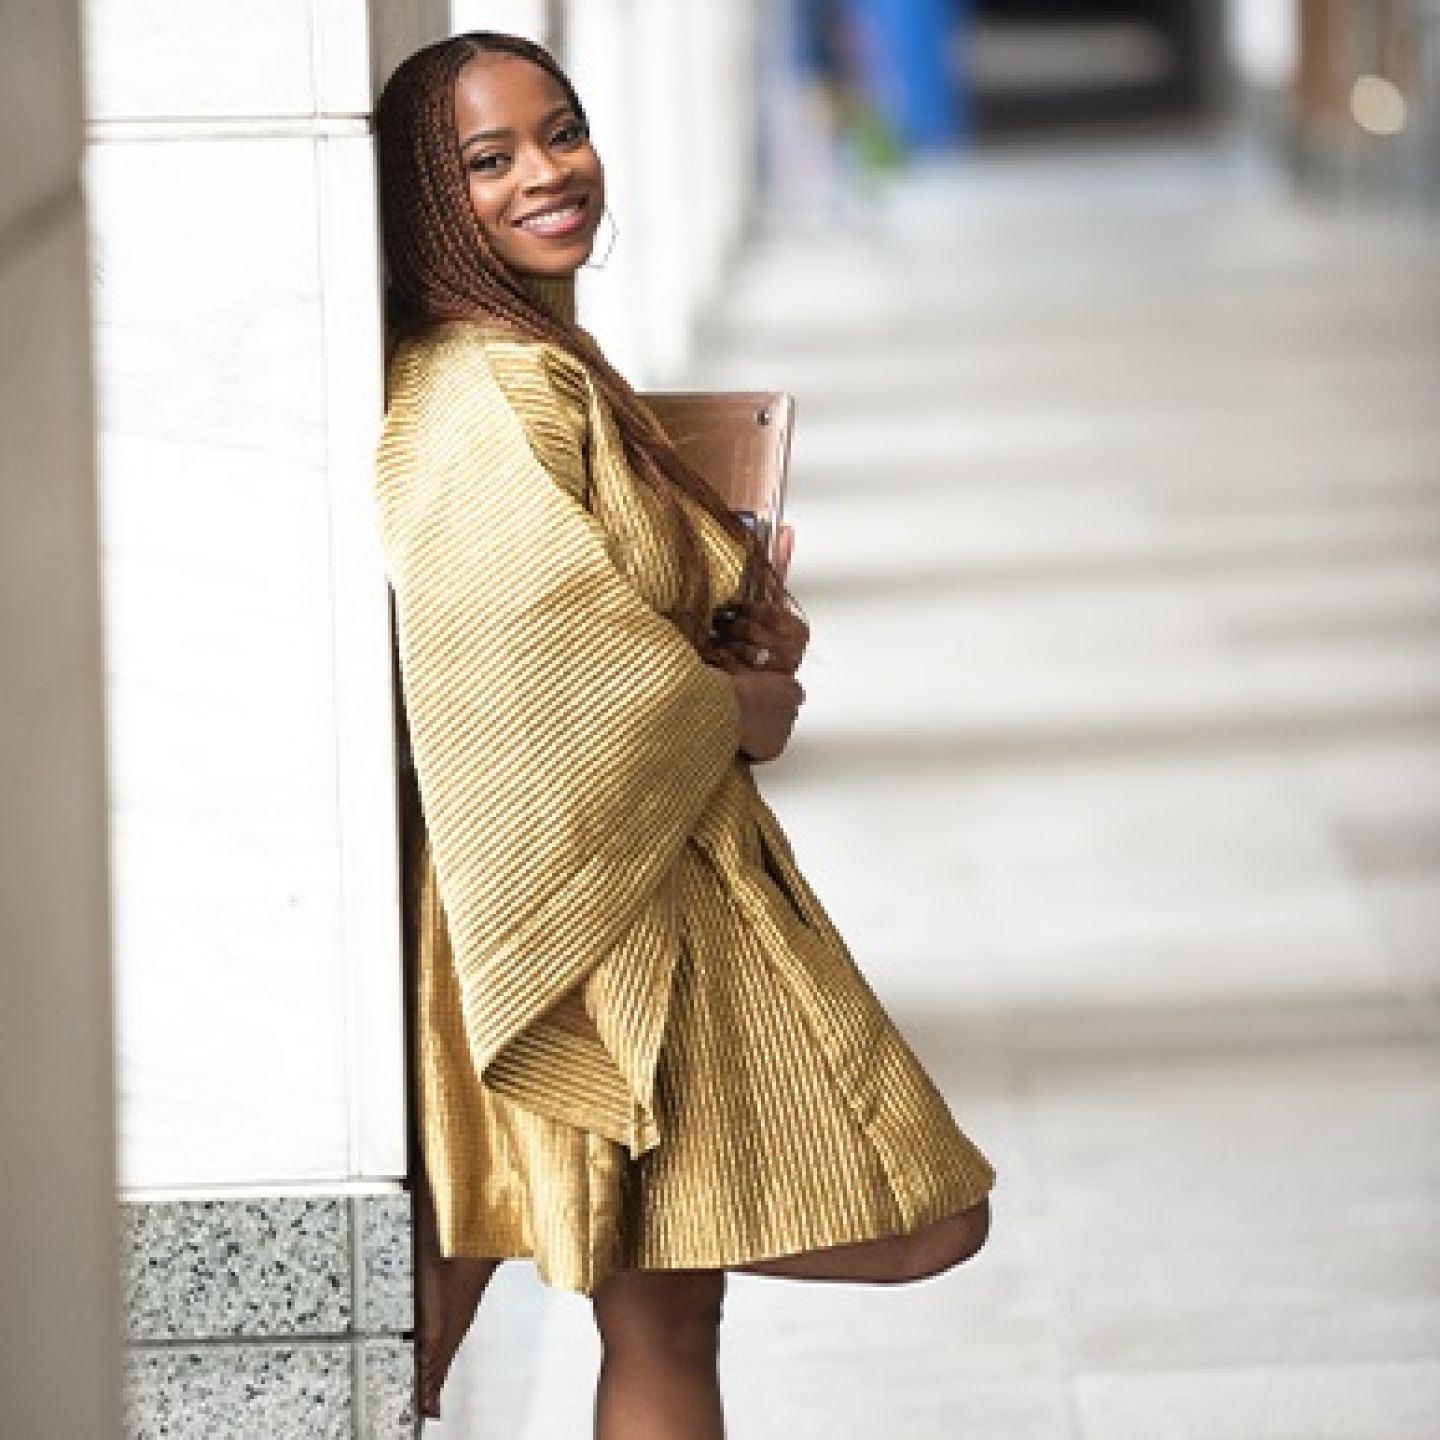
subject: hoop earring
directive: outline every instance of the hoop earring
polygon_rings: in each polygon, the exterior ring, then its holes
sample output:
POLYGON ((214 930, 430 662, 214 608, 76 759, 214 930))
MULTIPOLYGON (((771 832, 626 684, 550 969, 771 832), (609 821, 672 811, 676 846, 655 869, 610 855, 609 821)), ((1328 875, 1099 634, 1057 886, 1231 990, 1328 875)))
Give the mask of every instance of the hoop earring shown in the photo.
POLYGON ((603 256, 598 262, 592 259, 585 262, 582 268, 597 270, 603 270, 609 262, 619 235, 618 225, 607 203, 601 219, 609 218, 611 228, 611 235, 603 256))

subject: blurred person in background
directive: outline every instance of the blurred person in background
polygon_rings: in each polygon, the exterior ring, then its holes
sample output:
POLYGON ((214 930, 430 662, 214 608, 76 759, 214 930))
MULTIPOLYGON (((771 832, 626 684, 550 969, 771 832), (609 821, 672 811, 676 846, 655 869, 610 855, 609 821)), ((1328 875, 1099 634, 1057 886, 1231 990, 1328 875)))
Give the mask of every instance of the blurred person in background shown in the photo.
POLYGON ((969 1140, 862 977, 755 786, 751 767, 783 752, 804 694, 795 678, 809 634, 785 601, 783 551, 773 568, 720 498, 684 464, 640 399, 575 321, 575 273, 589 258, 606 209, 604 174, 579 97, 546 50, 485 31, 427 46, 390 77, 377 111, 392 347, 376 491, 381 537, 396 604, 409 785, 406 877, 421 1155, 416 1159, 420 1404, 433 1417, 447 1370, 499 1262, 529 1256, 547 1284, 591 1296, 603 1347, 596 1432, 607 1440, 712 1440, 724 1433, 716 1356, 725 1273, 886 1284, 933 1276, 973 1256, 987 1237, 993 1168, 969 1140), (736 600, 747 565, 764 577, 759 602, 736 600))
POLYGON ((803 196, 798 217, 821 230, 838 225, 848 230, 873 228, 883 197, 877 181, 904 158, 899 137, 869 93, 866 29, 850 0, 794 0, 782 46, 787 58, 786 73, 779 84, 794 91, 792 104, 781 98, 773 136, 789 155, 790 171, 783 189, 788 197, 803 196))

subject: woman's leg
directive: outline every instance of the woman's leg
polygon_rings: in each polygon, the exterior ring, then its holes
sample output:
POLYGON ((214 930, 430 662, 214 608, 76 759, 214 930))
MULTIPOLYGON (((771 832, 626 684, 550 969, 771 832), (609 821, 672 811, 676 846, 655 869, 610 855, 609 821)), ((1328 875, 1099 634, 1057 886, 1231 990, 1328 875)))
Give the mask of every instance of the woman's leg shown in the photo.
POLYGON ((937 1275, 973 1257, 982 1247, 989 1232, 990 1214, 988 1199, 946 1217, 907 1235, 847 1244, 735 1267, 737 1272, 788 1278, 874 1284, 905 1284, 937 1275))
POLYGON ((724 1429, 718 1375, 719 1334, 725 1279, 721 1271, 622 1271, 609 1278, 595 1293, 593 1304, 604 1352, 596 1401, 596 1440, 723 1440, 724 1429))
MULTIPOLYGON (((595 1294, 593 1304, 604 1350, 596 1404, 596 1440, 723 1440, 724 1428, 718 1376, 718 1346, 725 1277, 722 1271, 623 1271, 609 1278, 595 1294)), ((827 1248, 737 1267, 737 1273, 799 1279, 878 1284, 904 1284, 937 1275, 974 1256, 984 1245, 991 1221, 987 1199, 910 1234, 827 1248)))
POLYGON ((416 1333, 418 1403, 425 1418, 440 1418, 440 1394, 452 1362, 474 1318, 481 1297, 500 1262, 492 1259, 446 1258, 441 1254, 432 1199, 422 1166, 418 1167, 415 1191, 417 1324, 416 1333))

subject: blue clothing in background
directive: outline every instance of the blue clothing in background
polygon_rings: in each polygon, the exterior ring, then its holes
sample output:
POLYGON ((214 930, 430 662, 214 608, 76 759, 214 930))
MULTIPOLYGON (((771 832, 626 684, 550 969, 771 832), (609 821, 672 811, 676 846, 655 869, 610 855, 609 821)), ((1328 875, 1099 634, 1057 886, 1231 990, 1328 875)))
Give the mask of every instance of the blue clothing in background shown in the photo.
POLYGON ((856 0, 842 8, 852 10, 862 36, 866 89, 909 150, 936 149, 954 144, 965 133, 966 99, 958 76, 951 73, 952 38, 965 22, 969 6, 956 0, 856 0))

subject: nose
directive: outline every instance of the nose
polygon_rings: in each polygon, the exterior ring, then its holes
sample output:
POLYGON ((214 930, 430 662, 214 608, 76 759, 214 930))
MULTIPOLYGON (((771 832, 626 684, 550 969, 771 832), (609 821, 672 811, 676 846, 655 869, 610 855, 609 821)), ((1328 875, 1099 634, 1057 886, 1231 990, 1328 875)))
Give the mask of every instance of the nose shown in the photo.
POLYGON ((543 147, 530 148, 521 180, 525 190, 546 190, 565 183, 570 177, 569 167, 558 157, 543 147))

